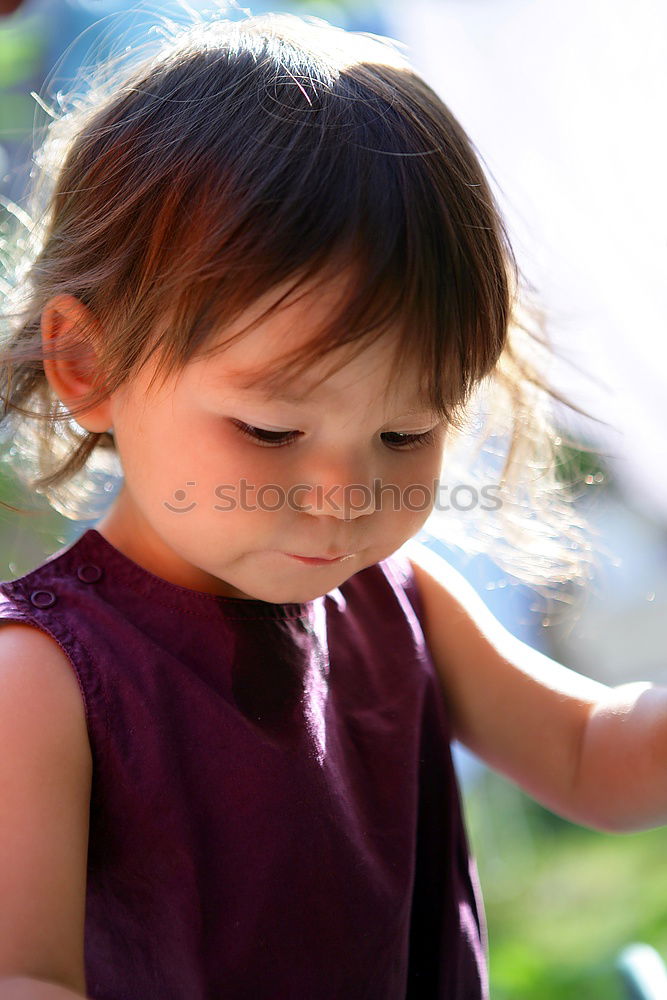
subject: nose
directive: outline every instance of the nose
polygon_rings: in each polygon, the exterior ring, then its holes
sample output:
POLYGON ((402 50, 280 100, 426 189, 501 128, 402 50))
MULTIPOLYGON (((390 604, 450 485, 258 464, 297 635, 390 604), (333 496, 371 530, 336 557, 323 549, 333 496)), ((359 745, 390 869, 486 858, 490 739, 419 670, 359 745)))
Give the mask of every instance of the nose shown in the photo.
POLYGON ((300 507, 313 515, 333 516, 341 520, 348 521, 373 513, 377 508, 374 484, 368 464, 353 460, 348 455, 338 459, 332 458, 325 461, 319 460, 316 470, 311 466, 309 470, 310 476, 302 480, 304 487, 299 491, 298 502, 300 507))

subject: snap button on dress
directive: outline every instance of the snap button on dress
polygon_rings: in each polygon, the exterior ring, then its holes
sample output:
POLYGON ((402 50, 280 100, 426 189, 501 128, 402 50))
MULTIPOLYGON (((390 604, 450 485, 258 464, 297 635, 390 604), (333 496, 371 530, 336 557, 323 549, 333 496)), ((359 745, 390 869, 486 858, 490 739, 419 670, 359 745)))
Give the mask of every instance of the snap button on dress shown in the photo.
POLYGON ((30 595, 31 602, 35 607, 42 608, 46 608, 51 606, 56 602, 56 597, 51 591, 45 590, 37 590, 30 595))
POLYGON ((77 571, 77 575, 80 580, 87 583, 93 583, 98 581, 102 575, 102 569, 96 565, 92 564, 85 564, 78 567, 77 571))

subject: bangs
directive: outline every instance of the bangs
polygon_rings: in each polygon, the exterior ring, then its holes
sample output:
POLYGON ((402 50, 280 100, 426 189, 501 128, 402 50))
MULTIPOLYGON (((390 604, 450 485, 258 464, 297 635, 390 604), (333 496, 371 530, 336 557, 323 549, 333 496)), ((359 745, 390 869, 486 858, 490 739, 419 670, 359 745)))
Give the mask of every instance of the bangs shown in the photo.
POLYGON ((312 282, 346 272, 352 276, 337 308, 304 348, 286 348, 279 367, 260 376, 269 387, 299 376, 314 361, 347 344, 352 354, 389 331, 398 336, 397 379, 408 360, 423 372, 423 395, 433 409, 450 421, 479 381, 494 368, 505 342, 516 266, 500 215, 467 137, 444 104, 388 44, 358 36, 353 47, 368 58, 351 61, 311 47, 320 30, 285 16, 254 19, 206 34, 206 45, 187 37, 170 55, 133 80, 73 148, 56 195, 56 212, 64 218, 71 193, 91 200, 88 213, 76 212, 80 231, 67 233, 66 243, 88 260, 79 262, 80 296, 110 328, 124 328, 132 362, 157 350, 160 370, 170 372, 208 350, 233 321, 271 290, 288 283, 288 291, 271 308, 312 282))

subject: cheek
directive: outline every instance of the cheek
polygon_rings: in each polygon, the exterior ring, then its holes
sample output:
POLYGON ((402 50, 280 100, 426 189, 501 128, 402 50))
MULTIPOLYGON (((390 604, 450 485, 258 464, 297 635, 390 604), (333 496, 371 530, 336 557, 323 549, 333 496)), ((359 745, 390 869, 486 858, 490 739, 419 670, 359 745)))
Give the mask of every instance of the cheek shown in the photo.
POLYGON ((428 484, 434 499, 441 476, 444 452, 444 442, 440 442, 438 445, 428 449, 428 453, 424 457, 421 467, 421 482, 428 484))
POLYGON ((205 435, 209 445, 201 450, 197 467, 197 475, 191 478, 198 480, 206 495, 219 497, 221 493, 225 496, 246 497, 250 501, 254 500, 258 489, 273 485, 285 491, 291 484, 290 475, 293 470, 289 458, 280 453, 281 449, 256 447, 235 430, 217 426, 214 430, 209 427, 205 435))
POLYGON ((260 482, 269 482, 274 480, 286 464, 279 455, 280 449, 264 447, 255 445, 239 431, 232 428, 226 428, 219 436, 220 445, 219 449, 223 459, 230 469, 239 470, 240 474, 251 475, 260 482))
POLYGON ((199 446, 199 439, 184 423, 164 408, 150 405, 146 406, 127 407, 120 413, 114 426, 115 438, 125 477, 128 484, 154 497, 169 498, 175 490, 184 489, 186 482, 196 480, 202 458, 206 451, 199 446))
MULTIPOLYGON (((434 450, 429 450, 429 453, 415 453, 412 457, 403 456, 403 460, 398 466, 394 466, 394 483, 397 488, 396 492, 400 506, 400 517, 405 526, 418 530, 429 515, 436 501, 441 463, 441 455, 434 450)), ((391 496, 391 509, 397 503, 391 496)))
POLYGON ((415 483, 427 488, 432 492, 434 491, 434 481, 438 481, 441 464, 441 454, 434 449, 429 449, 421 452, 417 450, 410 455, 404 455, 401 462, 394 465, 393 472, 396 477, 396 481, 406 488, 415 483))

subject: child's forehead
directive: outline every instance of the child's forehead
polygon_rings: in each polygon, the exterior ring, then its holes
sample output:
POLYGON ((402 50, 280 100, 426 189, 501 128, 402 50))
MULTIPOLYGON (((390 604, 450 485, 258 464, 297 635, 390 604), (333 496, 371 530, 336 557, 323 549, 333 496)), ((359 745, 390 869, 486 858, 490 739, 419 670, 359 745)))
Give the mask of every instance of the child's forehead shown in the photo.
POLYGON ((279 338, 264 354, 253 349, 244 351, 244 337, 207 360, 198 374, 197 387, 221 397, 279 403, 295 408, 325 406, 354 398, 364 400, 370 406, 379 404, 408 413, 421 413, 433 409, 422 392, 419 365, 404 360, 397 377, 395 363, 397 340, 389 333, 374 341, 336 346, 313 362, 297 367, 288 361, 280 363, 285 351, 284 338, 279 338))
MULTIPOLYGON (((282 397, 287 401, 296 402, 317 392, 322 385, 342 376, 353 381, 376 378, 392 367, 402 338, 399 328, 390 325, 374 336, 362 336, 328 346, 331 339, 330 324, 336 322, 354 279, 348 272, 332 276, 323 273, 303 281, 284 282, 256 300, 231 322, 217 331, 196 361, 202 365, 202 377, 207 381, 234 384, 237 388, 260 391, 269 389, 274 398, 282 397)), ((417 377, 415 366, 406 360, 403 364, 405 380, 417 377)))
POLYGON ((196 348, 173 366, 167 364, 166 379, 175 374, 178 380, 184 379, 193 394, 203 391, 214 406, 225 397, 233 396, 303 407, 338 405, 348 391, 355 396, 355 406, 360 393, 366 393, 373 408, 383 408, 388 412, 440 414, 439 394, 433 387, 434 353, 426 335, 418 335, 419 319, 398 306, 379 313, 356 308, 359 289, 365 278, 348 258, 335 257, 316 267, 296 273, 253 298, 239 298, 234 312, 225 293, 212 305, 210 328, 200 339, 196 348))

